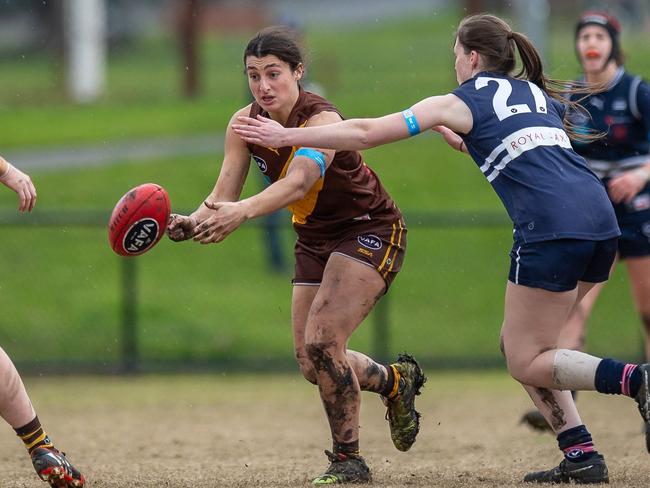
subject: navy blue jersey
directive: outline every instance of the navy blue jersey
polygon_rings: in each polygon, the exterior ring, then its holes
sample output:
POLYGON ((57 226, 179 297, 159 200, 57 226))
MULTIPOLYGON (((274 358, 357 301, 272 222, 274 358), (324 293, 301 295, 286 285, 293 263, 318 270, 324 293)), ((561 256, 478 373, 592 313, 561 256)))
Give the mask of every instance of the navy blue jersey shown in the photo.
POLYGON ((463 137, 470 154, 500 197, 514 225, 515 242, 535 242, 565 238, 600 240, 616 237, 620 234, 612 206, 602 183, 588 167, 585 159, 575 153, 563 126, 564 105, 549 96, 533 83, 490 72, 482 72, 462 84, 452 92, 467 104, 473 116, 473 129, 463 137))
POLYGON ((650 150, 649 136, 650 126, 650 86, 639 77, 626 73, 623 68, 619 68, 613 80, 606 91, 584 97, 584 95, 572 95, 574 100, 581 100, 580 104, 589 112, 573 111, 569 114, 571 122, 583 133, 596 132, 606 134, 603 138, 586 143, 575 141, 573 144, 576 151, 586 158, 591 168, 602 178, 613 176, 621 172, 638 166, 648 161, 650 150))

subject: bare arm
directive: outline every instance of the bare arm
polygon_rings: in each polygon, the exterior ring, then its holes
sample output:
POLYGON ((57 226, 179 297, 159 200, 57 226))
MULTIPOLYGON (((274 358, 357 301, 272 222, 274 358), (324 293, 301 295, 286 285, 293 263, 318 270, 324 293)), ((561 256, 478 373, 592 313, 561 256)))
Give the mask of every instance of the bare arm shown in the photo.
MULTIPOLYGON (((236 117, 249 113, 249 105, 235 113, 231 119, 226 131, 224 145, 224 157, 218 178, 213 189, 205 199, 212 202, 233 201, 239 199, 250 165, 250 155, 246 143, 233 132, 231 126, 236 117)), ((170 239, 177 241, 186 240, 193 237, 195 227, 210 216, 212 211, 207 207, 202 202, 195 211, 188 216, 172 214, 167 230, 170 239)))
MULTIPOLYGON (((230 202, 238 200, 247 176, 250 165, 250 153, 246 144, 236 135, 232 129, 232 124, 241 113, 249 113, 249 107, 245 107, 233 116, 228 125, 225 136, 224 149, 224 158, 218 179, 211 193, 207 196, 206 200, 217 202, 225 201, 230 202)), ((211 214, 205 210, 205 205, 200 205, 192 215, 197 217, 200 222, 201 217, 211 214)))
MULTIPOLYGON (((285 128, 270 119, 242 117, 237 118, 239 123, 233 125, 233 129, 244 141, 272 147, 297 146, 312 146, 343 150, 357 150, 369 148, 407 138, 411 135, 402 112, 398 112, 378 118, 351 119, 324 126, 304 128, 285 128)), ((449 94, 425 99, 415 104, 411 109, 419 126, 419 132, 441 125, 458 132, 467 133, 472 127, 472 116, 468 107, 455 95, 449 94)))
POLYGON ((19 211, 23 212, 26 211, 31 212, 36 203, 37 195, 35 187, 29 176, 12 165, 0 156, 0 182, 18 194, 19 202, 19 211))
MULTIPOLYGON (((647 159, 644 164, 634 169, 625 172, 610 179, 607 185, 609 194, 613 202, 618 203, 623 202, 630 203, 645 187, 650 180, 650 159, 647 159)), ((645 127, 650 127, 650 87, 644 80, 637 86, 636 97, 636 103, 645 127)))
MULTIPOLYGON (((268 214, 304 198, 316 182, 321 176, 321 169, 315 161, 306 156, 299 155, 294 157, 290 163, 285 177, 268 186, 265 190, 241 201, 229 203, 224 201, 217 202, 205 201, 205 207, 213 211, 212 215, 197 226, 194 239, 204 244, 221 241, 247 220, 268 214)), ((312 117, 307 123, 307 127, 323 126, 341 121, 340 116, 333 112, 322 112, 312 117)), ((322 154, 326 169, 331 163, 336 151, 324 149, 316 149, 322 154)))
POLYGON ((614 203, 625 202, 630 203, 638 193, 645 188, 646 184, 650 181, 650 161, 647 161, 646 163, 632 170, 627 171, 610 179, 607 186, 610 197, 614 203))
POLYGON ((436 126, 431 129, 439 133, 443 138, 443 139, 451 148, 464 153, 468 153, 468 150, 461 136, 455 132, 448 128, 444 126, 436 126))

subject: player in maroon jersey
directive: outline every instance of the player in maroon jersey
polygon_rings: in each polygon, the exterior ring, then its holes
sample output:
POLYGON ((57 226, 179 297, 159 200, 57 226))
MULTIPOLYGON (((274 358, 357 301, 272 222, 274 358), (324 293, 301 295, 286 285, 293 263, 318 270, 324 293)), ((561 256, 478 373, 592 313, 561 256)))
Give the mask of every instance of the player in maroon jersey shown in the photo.
POLYGON ((293 280, 292 317, 295 352, 300 369, 305 378, 318 386, 333 437, 333 450, 326 453, 331 463, 327 471, 312 481, 316 484, 370 481, 370 472, 359 452, 359 415, 361 390, 376 392, 385 398, 392 440, 397 448, 404 451, 411 447, 419 430, 419 415, 414 406, 415 397, 426 379, 412 356, 400 355, 394 364, 383 366, 366 355, 346 348, 349 338, 390 285, 401 268, 406 246, 406 227, 399 210, 382 186, 377 176, 365 163, 360 153, 353 151, 337 151, 306 147, 266 147, 245 143, 233 132, 232 125, 240 115, 270 117, 289 127, 316 126, 342 121, 341 115, 332 104, 318 95, 304 91, 299 84, 305 69, 301 52, 288 29, 269 28, 259 32, 249 43, 244 54, 244 64, 254 101, 234 114, 226 130, 224 159, 216 185, 203 203, 189 216, 174 215, 168 228, 170 239, 177 241, 191 238, 204 244, 220 242, 247 220, 265 215, 284 207, 289 208, 298 238, 295 247, 296 266, 293 280), (271 185, 249 198, 239 199, 252 158, 271 185))

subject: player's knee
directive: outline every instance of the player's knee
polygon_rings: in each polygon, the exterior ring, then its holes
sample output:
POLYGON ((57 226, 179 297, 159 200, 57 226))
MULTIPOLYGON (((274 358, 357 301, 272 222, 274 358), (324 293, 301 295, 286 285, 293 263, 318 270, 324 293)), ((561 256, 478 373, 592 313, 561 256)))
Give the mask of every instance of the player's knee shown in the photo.
POLYGON ((500 338, 499 344, 499 348, 501 353, 504 357, 506 356, 503 335, 501 335, 500 338))
POLYGON ((507 366, 508 371, 512 378, 521 383, 526 383, 524 379, 525 379, 525 375, 523 370, 510 362, 509 363, 508 361, 507 366))
POLYGON ((508 367, 508 370, 512 378, 517 381, 523 384, 528 384, 529 380, 528 382, 527 376, 523 370, 508 367))
POLYGON ((316 340, 316 341, 306 343, 305 348, 308 358, 314 370, 319 370, 327 368, 333 361, 337 344, 331 341, 316 340))
POLYGON ((300 371, 305 379, 309 382, 315 385, 317 384, 317 380, 315 371, 311 362, 303 355, 296 353, 296 359, 300 371))
POLYGON ((317 385, 317 379, 314 368, 308 368, 304 369, 301 367, 300 369, 303 376, 307 381, 314 385, 317 385))
POLYGON ((508 355, 504 351, 504 356, 506 357, 507 369, 512 378, 519 382, 524 384, 528 384, 528 373, 530 362, 525 360, 521 357, 517 357, 513 354, 508 355))

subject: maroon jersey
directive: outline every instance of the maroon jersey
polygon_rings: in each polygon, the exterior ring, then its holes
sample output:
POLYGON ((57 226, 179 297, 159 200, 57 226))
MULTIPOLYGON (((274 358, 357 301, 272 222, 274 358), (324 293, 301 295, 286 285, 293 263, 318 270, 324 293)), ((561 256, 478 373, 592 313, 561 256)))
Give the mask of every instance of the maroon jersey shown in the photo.
MULTIPOLYGON (((319 178, 303 199, 292 204, 288 207, 292 214, 292 221, 298 236, 309 239, 327 239, 339 236, 349 231, 351 226, 365 221, 374 226, 385 224, 389 226, 401 217, 399 210, 381 184, 378 177, 365 163, 360 153, 356 151, 337 151, 332 162, 326 171, 324 177, 319 178)), ((277 181, 285 176, 289 165, 298 147, 269 148, 249 143, 248 148, 259 169, 271 183, 277 181)), ((300 89, 300 94, 287 120, 286 127, 303 127, 312 116, 324 111, 339 112, 330 102, 315 94, 300 89)), ((270 117, 257 103, 253 101, 250 112, 250 117, 254 118, 258 115, 270 117)))

